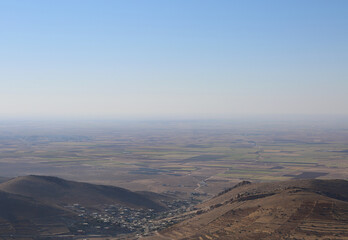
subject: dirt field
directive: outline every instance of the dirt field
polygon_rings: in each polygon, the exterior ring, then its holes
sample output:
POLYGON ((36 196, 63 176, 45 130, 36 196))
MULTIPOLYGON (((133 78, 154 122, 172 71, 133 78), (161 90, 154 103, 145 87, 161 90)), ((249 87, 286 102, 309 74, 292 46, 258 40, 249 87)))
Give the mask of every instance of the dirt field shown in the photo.
POLYGON ((212 195, 241 180, 248 180, 256 182, 285 180, 295 178, 312 178, 317 177, 325 179, 339 178, 348 179, 348 128, 344 124, 308 122, 301 123, 269 122, 253 122, 247 123, 222 121, 216 122, 174 121, 172 122, 109 122, 55 123, 50 124, 37 122, 5 123, 0 124, 0 177, 11 177, 32 174, 53 175, 69 179, 121 186, 134 190, 148 190, 186 196, 192 193, 212 195))

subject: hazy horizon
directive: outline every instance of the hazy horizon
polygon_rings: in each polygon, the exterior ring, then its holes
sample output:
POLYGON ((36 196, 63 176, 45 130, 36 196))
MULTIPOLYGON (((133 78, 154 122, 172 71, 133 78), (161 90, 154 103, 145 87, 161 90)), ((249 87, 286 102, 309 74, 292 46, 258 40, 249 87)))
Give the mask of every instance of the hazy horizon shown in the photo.
POLYGON ((294 116, 333 118, 346 118, 348 114, 348 26, 347 1, 198 1, 177 1, 173 2, 155 1, 11 1, 0 1, 0 24, 1 30, 0 53, 0 117, 6 119, 224 119, 278 116, 282 118, 294 116))

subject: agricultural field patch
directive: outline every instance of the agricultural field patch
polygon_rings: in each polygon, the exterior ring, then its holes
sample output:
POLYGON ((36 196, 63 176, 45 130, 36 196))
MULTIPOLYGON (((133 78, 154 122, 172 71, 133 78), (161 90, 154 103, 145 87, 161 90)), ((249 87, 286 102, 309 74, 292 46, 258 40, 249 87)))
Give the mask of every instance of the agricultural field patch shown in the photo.
POLYGON ((115 185, 133 190, 148 190, 189 196, 193 193, 211 195, 240 180, 248 180, 260 182, 304 178, 348 178, 348 126, 318 125, 307 123, 295 125, 277 121, 271 125, 258 122, 251 124, 223 121, 211 123, 195 121, 188 122, 157 122, 100 124, 64 125, 52 125, 44 127, 24 124, 20 127, 9 126, 0 128, 0 176, 5 178, 31 174, 52 175, 78 181, 115 185))

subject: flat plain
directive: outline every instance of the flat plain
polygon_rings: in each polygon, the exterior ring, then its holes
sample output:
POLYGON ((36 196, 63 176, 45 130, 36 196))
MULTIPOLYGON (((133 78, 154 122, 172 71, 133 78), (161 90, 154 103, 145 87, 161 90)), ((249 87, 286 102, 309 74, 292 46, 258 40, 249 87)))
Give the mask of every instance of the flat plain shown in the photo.
POLYGON ((78 122, 31 122, 0 122, 0 176, 6 178, 32 174, 57 176, 68 179, 123 187, 135 191, 151 191, 185 197, 194 195, 203 198, 207 198, 240 181, 265 182, 303 178, 340 179, 348 179, 348 128, 346 121, 334 122, 305 121, 300 123, 277 121, 162 121, 122 122, 102 121, 78 122))

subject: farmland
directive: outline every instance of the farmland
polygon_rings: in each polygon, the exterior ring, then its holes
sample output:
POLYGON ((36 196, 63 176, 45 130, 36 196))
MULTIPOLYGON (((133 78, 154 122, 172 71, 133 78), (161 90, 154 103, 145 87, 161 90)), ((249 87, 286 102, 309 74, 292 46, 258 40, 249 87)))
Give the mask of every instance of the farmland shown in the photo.
POLYGON ((31 174, 52 175, 74 180, 103 184, 115 185, 137 191, 145 190, 185 197, 193 193, 204 198, 220 191, 234 183, 244 180, 259 182, 284 180, 300 178, 315 178, 330 179, 335 178, 348 179, 348 128, 345 122, 336 123, 306 122, 294 124, 290 122, 252 122, 248 123, 233 121, 170 121, 156 122, 152 121, 134 122, 91 122, 58 122, 54 123, 34 122, 8 123, 4 122, 0 123, 0 177, 12 177, 31 174))

